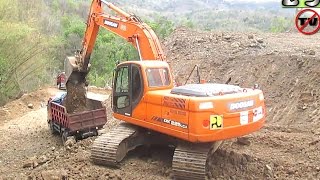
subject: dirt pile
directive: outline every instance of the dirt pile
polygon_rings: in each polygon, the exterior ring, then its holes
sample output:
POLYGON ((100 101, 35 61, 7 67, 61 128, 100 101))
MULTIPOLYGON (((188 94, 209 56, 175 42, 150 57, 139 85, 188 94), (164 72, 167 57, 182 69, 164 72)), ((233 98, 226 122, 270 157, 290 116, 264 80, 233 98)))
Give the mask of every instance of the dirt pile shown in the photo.
POLYGON ((86 95, 86 88, 85 83, 77 83, 75 84, 71 83, 67 83, 66 87, 67 89, 67 94, 64 101, 63 102, 63 106, 65 106, 67 110, 68 113, 73 113, 85 111, 90 109, 91 108, 87 106, 86 95))
POLYGON ((272 51, 266 48, 267 45, 265 41, 260 35, 229 33, 222 33, 217 32, 213 33, 192 31, 184 29, 177 29, 168 39, 165 43, 168 60, 174 70, 174 73, 178 79, 185 80, 195 65, 199 65, 201 69, 201 72, 207 72, 204 74, 202 73, 203 77, 210 78, 206 80, 226 82, 227 78, 220 77, 221 72, 230 74, 231 68, 230 62, 234 62, 236 57, 240 57, 248 55, 252 56, 265 53, 271 53, 272 51), (183 68, 178 68, 181 63, 186 64, 183 68))
POLYGON ((252 87, 255 83, 259 84, 265 93, 268 107, 268 121, 273 124, 303 128, 305 130, 319 128, 318 120, 319 111, 317 108, 320 101, 320 70, 320 58, 316 55, 316 50, 319 46, 314 44, 317 37, 309 38, 304 37, 304 42, 299 41, 300 34, 282 34, 278 35, 270 34, 257 34, 217 33, 188 31, 184 29, 179 29, 165 43, 169 60, 177 79, 184 80, 188 76, 194 65, 199 65, 202 79, 216 83, 224 83, 230 76, 232 79, 231 84, 236 84, 245 87, 252 87), (185 65, 184 68, 179 68, 182 61, 185 65))
POLYGON ((20 98, 16 100, 6 104, 5 106, 1 107, 0 108, 0 124, 11 119, 13 119, 21 116, 26 113, 46 106, 47 102, 50 97, 54 96, 57 91, 55 88, 45 88, 38 90, 38 91, 27 94, 22 94, 20 98), (32 108, 29 108, 28 105, 32 105, 32 108))

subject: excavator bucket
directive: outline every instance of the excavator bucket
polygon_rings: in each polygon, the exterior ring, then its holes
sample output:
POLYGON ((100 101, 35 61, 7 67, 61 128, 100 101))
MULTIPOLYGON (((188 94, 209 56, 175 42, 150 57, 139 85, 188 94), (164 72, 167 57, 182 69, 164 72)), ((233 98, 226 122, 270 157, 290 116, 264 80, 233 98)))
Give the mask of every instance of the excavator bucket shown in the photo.
POLYGON ((72 56, 73 57, 68 57, 65 59, 64 66, 66 77, 67 84, 69 82, 70 82, 74 84, 83 83, 85 82, 85 79, 87 72, 83 72, 79 71, 80 68, 76 62, 77 61, 76 57, 72 56))

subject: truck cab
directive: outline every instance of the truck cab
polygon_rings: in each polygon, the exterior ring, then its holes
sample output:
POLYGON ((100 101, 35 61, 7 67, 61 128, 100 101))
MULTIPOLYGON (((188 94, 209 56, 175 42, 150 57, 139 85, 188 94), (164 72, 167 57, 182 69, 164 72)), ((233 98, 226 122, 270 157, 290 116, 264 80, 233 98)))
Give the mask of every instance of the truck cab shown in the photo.
POLYGON ((60 72, 62 73, 59 73, 56 79, 56 83, 58 87, 58 89, 66 89, 66 76, 65 72, 60 72))

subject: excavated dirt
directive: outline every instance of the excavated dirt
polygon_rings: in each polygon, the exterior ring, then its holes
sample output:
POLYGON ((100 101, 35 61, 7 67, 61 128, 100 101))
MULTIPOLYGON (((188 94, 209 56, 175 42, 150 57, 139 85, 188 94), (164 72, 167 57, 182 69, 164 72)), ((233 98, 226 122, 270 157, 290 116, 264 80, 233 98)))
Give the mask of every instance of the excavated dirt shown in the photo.
POLYGON ((65 106, 67 110, 68 113, 73 113, 80 112, 88 110, 90 110, 90 107, 88 107, 86 99, 86 88, 85 83, 76 83, 78 84, 67 83, 66 87, 67 89, 67 94, 64 101, 63 102, 63 106, 65 106))
MULTIPOLYGON (((246 87, 259 84, 265 93, 268 114, 266 126, 259 131, 243 138, 227 140, 216 153, 211 156, 208 162, 208 179, 320 179, 320 111, 319 107, 320 99, 320 59, 317 53, 318 46, 319 35, 309 36, 303 36, 299 34, 268 34, 205 32, 199 32, 182 29, 178 30, 164 42, 168 59, 178 82, 184 83, 194 65, 200 65, 201 78, 211 82, 217 82, 222 83, 231 77, 231 83, 246 87)), ((122 163, 120 169, 114 169, 106 167, 93 165, 89 159, 89 150, 94 138, 89 138, 66 147, 62 147, 60 138, 50 134, 46 121, 46 108, 36 105, 50 95, 51 88, 35 92, 44 96, 39 98, 30 98, 31 102, 25 102, 21 99, 8 104, 1 108, 0 114, 6 112, 5 119, 0 120, 0 133, 1 137, 0 146, 0 179, 55 179, 66 179, 171 179, 171 164, 173 149, 163 147, 139 148, 129 153, 122 163), (27 103, 34 103, 34 109, 23 111, 27 103), (41 94, 44 90, 49 92, 41 94)), ((109 131, 118 121, 109 118, 105 131, 109 131)), ((192 75, 191 82, 197 79, 192 75)), ((111 103, 108 99, 105 103, 111 103)))

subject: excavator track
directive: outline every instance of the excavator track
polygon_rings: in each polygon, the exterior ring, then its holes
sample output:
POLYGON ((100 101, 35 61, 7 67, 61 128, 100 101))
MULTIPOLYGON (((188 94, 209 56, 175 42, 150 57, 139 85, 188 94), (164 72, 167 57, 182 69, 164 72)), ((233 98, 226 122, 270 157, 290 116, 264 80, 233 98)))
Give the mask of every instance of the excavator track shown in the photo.
MULTIPOLYGON (((95 140, 92 146, 91 151, 91 159, 95 164, 111 166, 118 167, 120 161, 126 156, 127 152, 131 150, 140 145, 149 144, 160 144, 164 143, 168 144, 172 144, 173 140, 166 136, 162 136, 156 133, 156 134, 150 136, 150 134, 136 126, 127 123, 123 123, 118 126, 107 133, 102 135, 95 140)), ((206 168, 207 160, 208 156, 214 153, 223 141, 218 141, 214 143, 198 144, 187 143, 180 141, 180 144, 178 141, 174 154, 172 163, 172 167, 175 179, 194 180, 202 180, 206 179, 206 168)))
POLYGON ((213 153, 214 153, 221 144, 223 142, 219 141, 212 144, 180 144, 176 147, 173 158, 172 167, 174 173, 175 179, 192 180, 202 180, 206 179, 206 168, 208 153, 209 155, 213 153))
POLYGON ((108 133, 102 135, 95 140, 92 146, 91 151, 91 160, 96 164, 102 165, 113 166, 117 167, 119 162, 125 157, 128 151, 135 148, 137 146, 132 146, 130 147, 128 139, 133 136, 134 136, 138 129, 136 126, 130 125, 126 123, 123 123, 113 129, 108 133))

